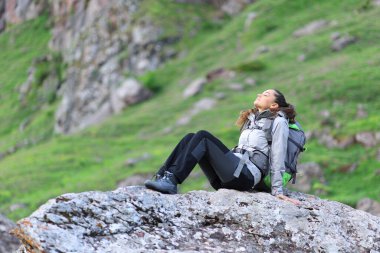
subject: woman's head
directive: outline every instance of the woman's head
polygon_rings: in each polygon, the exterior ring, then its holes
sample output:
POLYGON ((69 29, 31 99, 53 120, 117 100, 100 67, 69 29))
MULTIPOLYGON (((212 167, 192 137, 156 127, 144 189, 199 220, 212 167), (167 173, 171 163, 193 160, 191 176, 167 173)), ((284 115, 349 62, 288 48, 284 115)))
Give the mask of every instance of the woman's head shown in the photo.
POLYGON ((293 105, 288 104, 283 93, 276 89, 269 89, 259 94, 258 93, 256 98, 253 102, 254 108, 243 111, 241 111, 240 115, 237 121, 236 120, 236 125, 241 127, 244 123, 248 117, 251 112, 255 113, 259 111, 260 112, 268 109, 274 113, 277 113, 278 111, 282 111, 286 114, 288 118, 290 123, 295 123, 295 119, 296 113, 293 105))
POLYGON ((258 94, 253 104, 254 106, 259 112, 269 109, 273 110, 279 107, 279 104, 275 101, 279 99, 277 99, 277 93, 274 89, 270 89, 258 94))

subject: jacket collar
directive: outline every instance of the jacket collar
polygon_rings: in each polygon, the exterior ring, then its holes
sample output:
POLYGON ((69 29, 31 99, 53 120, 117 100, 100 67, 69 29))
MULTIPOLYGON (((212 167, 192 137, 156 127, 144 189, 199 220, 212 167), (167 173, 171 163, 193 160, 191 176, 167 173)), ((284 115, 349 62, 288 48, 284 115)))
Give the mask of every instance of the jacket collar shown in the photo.
POLYGON ((266 110, 265 110, 261 112, 256 112, 255 116, 256 120, 260 120, 262 118, 267 118, 273 116, 273 113, 268 109, 266 110))
MULTIPOLYGON (((248 117, 251 121, 263 119, 261 118, 267 118, 272 116, 272 112, 268 109, 261 112, 256 112, 255 114, 251 113, 248 117)), ((287 120, 287 116, 283 111, 279 111, 277 114, 282 117, 286 118, 287 120)))

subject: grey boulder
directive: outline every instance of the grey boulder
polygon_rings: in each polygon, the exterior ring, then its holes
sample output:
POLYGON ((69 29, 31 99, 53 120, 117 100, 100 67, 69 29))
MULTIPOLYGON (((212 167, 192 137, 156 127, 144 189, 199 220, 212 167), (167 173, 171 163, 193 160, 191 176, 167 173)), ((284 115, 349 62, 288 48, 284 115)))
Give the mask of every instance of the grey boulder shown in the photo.
POLYGON ((380 218, 365 212, 335 201, 324 200, 314 196, 296 192, 289 192, 290 197, 298 199, 303 204, 298 206, 262 192, 244 192, 226 189, 211 192, 200 190, 192 191, 182 194, 167 195, 147 189, 142 186, 130 186, 107 192, 94 191, 81 193, 69 193, 50 200, 30 216, 19 221, 13 233, 24 243, 20 252, 119 252, 375 252, 380 251, 380 218))

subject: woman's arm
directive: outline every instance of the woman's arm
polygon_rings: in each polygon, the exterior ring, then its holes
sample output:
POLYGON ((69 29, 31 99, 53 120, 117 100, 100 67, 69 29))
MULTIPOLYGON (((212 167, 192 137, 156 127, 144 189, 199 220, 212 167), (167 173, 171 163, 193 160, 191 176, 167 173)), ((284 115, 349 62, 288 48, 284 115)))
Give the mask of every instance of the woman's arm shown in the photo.
POLYGON ((277 116, 273 123, 272 132, 272 141, 270 155, 270 162, 271 184, 271 194, 275 196, 280 194, 282 195, 284 194, 283 189, 282 175, 285 170, 285 160, 287 149, 287 143, 289 132, 288 123, 287 119, 281 116, 277 116))

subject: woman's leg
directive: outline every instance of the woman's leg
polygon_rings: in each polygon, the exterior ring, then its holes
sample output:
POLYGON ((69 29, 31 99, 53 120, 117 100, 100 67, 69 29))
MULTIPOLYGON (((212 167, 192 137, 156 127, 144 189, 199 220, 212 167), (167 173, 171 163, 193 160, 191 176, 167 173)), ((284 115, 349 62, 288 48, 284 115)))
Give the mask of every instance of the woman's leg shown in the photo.
POLYGON ((215 172, 214 169, 206 157, 202 157, 204 158, 201 158, 199 162, 198 161, 200 167, 206 176, 212 187, 216 190, 222 188, 222 183, 221 181, 215 172))
POLYGON ((228 182, 222 183, 222 188, 234 189, 242 191, 245 191, 252 190, 252 189, 254 185, 254 178, 253 176, 246 166, 245 164, 244 166, 239 177, 240 178, 235 178, 232 180, 228 182))
POLYGON ((233 179, 232 174, 240 159, 233 154, 228 147, 227 147, 217 138, 206 130, 200 130, 195 134, 182 152, 178 156, 175 162, 176 167, 173 167, 172 171, 180 183, 181 183, 185 180, 197 163, 199 163, 202 169, 211 182, 217 184, 216 178, 218 178, 222 181, 228 181, 233 179), (208 163, 204 162, 204 158, 208 163))
MULTIPOLYGON (((157 174, 158 174, 162 176, 164 172, 164 171, 169 170, 168 171, 172 172, 176 165, 176 161, 180 152, 184 150, 187 144, 188 144, 195 134, 196 133, 188 133, 183 137, 173 150, 163 165, 162 165, 157 174)), ((219 178, 214 171, 213 167, 210 164, 207 158, 203 156, 198 163, 208 179, 212 187, 217 190, 217 189, 221 188, 221 182, 219 178)), ((225 145, 220 142, 219 145, 223 147, 225 145)))
POLYGON ((176 192, 176 184, 181 183, 185 180, 197 163, 198 163, 210 182, 210 183, 214 189, 227 188, 242 190, 249 190, 254 182, 253 177, 245 166, 244 166, 239 178, 235 178, 233 174, 240 159, 232 153, 232 151, 227 147, 217 138, 207 131, 201 130, 195 134, 191 133, 185 136, 177 145, 165 163, 162 168, 172 172, 171 176, 177 178, 171 183, 165 179, 155 182, 149 181, 146 187, 164 192, 172 191, 170 193, 176 192))
POLYGON ((226 149, 222 151, 217 141, 211 137, 206 139, 207 145, 207 151, 204 155, 199 162, 202 169, 205 173, 210 182, 211 186, 216 190, 220 188, 224 188, 240 190, 248 190, 252 189, 254 182, 254 177, 245 165, 244 165, 240 174, 238 178, 234 177, 233 174, 241 158, 236 157, 233 152, 229 150, 225 153, 226 149))
MULTIPOLYGON (((175 161, 177 158, 180 152, 185 148, 188 143, 192 138, 195 134, 193 133, 188 133, 182 138, 173 150, 167 159, 161 167, 157 173, 158 174, 162 176, 164 172, 165 171, 172 166, 175 166, 175 161)), ((169 171, 171 171, 172 172, 170 168, 169 171)))

